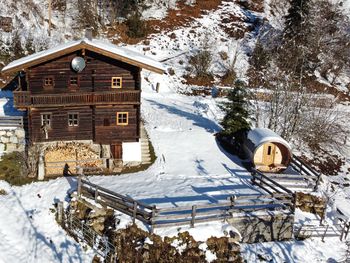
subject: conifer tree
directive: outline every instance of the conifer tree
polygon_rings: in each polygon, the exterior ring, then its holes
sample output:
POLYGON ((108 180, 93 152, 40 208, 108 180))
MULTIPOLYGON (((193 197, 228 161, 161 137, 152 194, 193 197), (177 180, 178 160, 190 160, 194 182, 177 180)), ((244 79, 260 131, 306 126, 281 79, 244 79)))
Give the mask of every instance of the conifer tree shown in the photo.
POLYGON ((248 96, 248 92, 244 85, 242 81, 238 80, 233 88, 229 92, 227 96, 228 101, 221 103, 220 108, 224 111, 225 115, 221 123, 223 130, 221 131, 221 135, 231 137, 235 137, 235 139, 238 143, 242 142, 243 136, 246 132, 250 130, 250 125, 249 118, 250 112, 249 108, 250 104, 248 96))
POLYGON ((309 14, 310 2, 310 0, 291 0, 291 5, 285 18, 285 24, 284 35, 286 39, 292 39, 298 42, 302 40, 304 32, 303 31, 303 26, 309 14))

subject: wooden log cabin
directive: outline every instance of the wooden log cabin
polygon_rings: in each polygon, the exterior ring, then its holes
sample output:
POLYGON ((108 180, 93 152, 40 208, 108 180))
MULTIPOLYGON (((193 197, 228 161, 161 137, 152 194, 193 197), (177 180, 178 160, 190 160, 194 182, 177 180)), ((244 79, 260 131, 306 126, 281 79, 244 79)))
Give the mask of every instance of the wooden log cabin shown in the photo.
POLYGON ((14 104, 16 108, 27 111, 28 124, 27 135, 31 143, 58 141, 91 140, 97 144, 110 145, 114 159, 122 159, 122 153, 123 143, 139 142, 140 136, 140 112, 141 70, 143 69, 162 74, 164 71, 161 63, 136 52, 98 40, 86 39, 71 42, 13 61, 2 69, 2 74, 18 74, 18 87, 14 92, 14 104))

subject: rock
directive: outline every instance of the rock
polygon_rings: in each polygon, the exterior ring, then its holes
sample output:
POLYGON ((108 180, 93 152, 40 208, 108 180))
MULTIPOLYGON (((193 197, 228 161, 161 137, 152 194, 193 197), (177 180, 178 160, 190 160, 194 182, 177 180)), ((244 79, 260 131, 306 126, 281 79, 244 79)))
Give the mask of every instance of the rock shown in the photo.
POLYGON ((12 131, 7 131, 6 136, 10 137, 14 134, 13 133, 12 131))
POLYGON ((9 142, 9 138, 4 136, 1 136, 0 139, 1 142, 4 143, 8 143, 9 142))
POLYGON ((0 143, 0 152, 4 152, 5 150, 5 144, 0 143))
POLYGON ((18 138, 25 138, 25 131, 22 129, 17 129, 16 131, 15 129, 15 134, 17 137, 18 138))
POLYGON ((12 143, 8 143, 7 145, 6 143, 6 151, 8 152, 12 152, 17 150, 17 145, 12 143))
POLYGON ((10 138, 10 142, 14 144, 17 144, 18 142, 18 138, 15 136, 11 136, 10 138))
POLYGON ((0 131, 0 136, 2 136, 6 135, 6 131, 0 131))

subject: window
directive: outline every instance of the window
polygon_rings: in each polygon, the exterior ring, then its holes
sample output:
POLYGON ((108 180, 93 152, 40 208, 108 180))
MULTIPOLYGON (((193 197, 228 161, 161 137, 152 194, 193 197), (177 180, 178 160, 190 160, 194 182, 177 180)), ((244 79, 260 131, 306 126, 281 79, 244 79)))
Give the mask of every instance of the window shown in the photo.
POLYGON ((70 80, 70 85, 72 85, 77 86, 78 84, 78 77, 71 77, 70 80))
POLYGON ((77 113, 68 113, 68 126, 71 127, 77 127, 79 124, 79 114, 77 113))
POLYGON ((54 85, 54 81, 53 77, 48 77, 44 78, 44 84, 43 82, 44 86, 45 87, 52 87, 54 85))
POLYGON ((50 117, 52 117, 51 113, 44 113, 46 114, 41 114, 41 123, 42 127, 51 127, 51 122, 52 118, 50 117))
POLYGON ((272 148, 273 147, 269 146, 268 147, 267 155, 271 155, 271 152, 272 148))
POLYGON ((112 77, 112 88, 122 88, 122 77, 112 77))
POLYGON ((117 125, 128 125, 128 113, 126 112, 118 112, 117 115, 117 125))
POLYGON ((110 126, 110 122, 108 118, 104 118, 103 126, 110 126))

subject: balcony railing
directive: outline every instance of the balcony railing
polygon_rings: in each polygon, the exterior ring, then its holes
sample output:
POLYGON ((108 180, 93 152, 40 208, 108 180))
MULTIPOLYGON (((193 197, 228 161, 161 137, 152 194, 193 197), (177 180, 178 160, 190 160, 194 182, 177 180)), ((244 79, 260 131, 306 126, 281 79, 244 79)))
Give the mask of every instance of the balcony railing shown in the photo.
POLYGON ((48 94, 34 95, 27 91, 14 91, 14 104, 16 108, 35 107, 57 106, 78 105, 101 105, 109 103, 112 104, 140 104, 140 91, 130 91, 98 92, 86 92, 70 94, 48 94))

